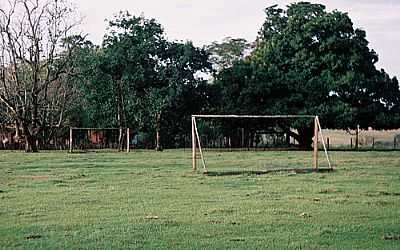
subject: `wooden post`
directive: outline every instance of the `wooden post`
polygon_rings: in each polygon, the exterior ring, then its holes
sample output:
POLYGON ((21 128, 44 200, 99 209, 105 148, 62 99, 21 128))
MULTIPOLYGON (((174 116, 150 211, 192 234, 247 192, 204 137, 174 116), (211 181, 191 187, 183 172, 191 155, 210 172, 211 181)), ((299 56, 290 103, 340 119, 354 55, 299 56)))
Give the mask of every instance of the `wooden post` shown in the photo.
POLYGON ((126 152, 129 153, 130 151, 130 130, 128 127, 126 132, 127 134, 127 147, 126 152))
POLYGON ((241 140, 242 138, 241 143, 241 148, 243 149, 244 148, 245 140, 245 129, 243 128, 241 128, 241 133, 242 131, 241 136, 242 137, 241 140))
POLYGON ((314 170, 318 170, 318 121, 318 117, 315 117, 314 122, 314 135, 313 152, 313 166, 314 170))
POLYGON ((323 136, 321 124, 320 124, 318 116, 317 115, 316 119, 318 127, 319 133, 321 137, 321 140, 322 144, 325 154, 328 164, 331 170, 333 170, 333 167, 330 160, 330 157, 329 157, 327 148, 325 144, 324 136, 323 136))
POLYGON ((195 122, 195 118, 193 116, 192 119, 192 167, 193 171, 195 171, 197 170, 196 161, 196 138, 194 122, 195 122))
POLYGON ((352 150, 353 146, 353 138, 351 136, 350 141, 350 147, 352 150))
POLYGON ((394 149, 396 149, 397 145, 397 139, 398 138, 394 137, 394 149))
POLYGON ((331 138, 327 137, 327 150, 330 150, 330 139, 331 138))
POLYGON ((357 125, 356 135, 355 142, 355 150, 357 151, 359 147, 359 137, 360 127, 361 126, 357 125))
POLYGON ((73 149, 73 130, 70 126, 70 133, 69 148, 69 152, 72 153, 73 149))
POLYGON ((375 138, 373 136, 372 141, 372 149, 376 148, 375 147, 375 138))
POLYGON ((201 140, 198 132, 197 125, 195 118, 193 120, 194 129, 196 137, 199 150, 200 155, 202 162, 204 170, 203 174, 207 174, 208 172, 205 161, 201 145, 201 140))
POLYGON ((156 151, 162 151, 162 150, 161 144, 160 139, 161 134, 160 136, 161 120, 161 113, 158 113, 156 117, 157 117, 156 128, 156 151))

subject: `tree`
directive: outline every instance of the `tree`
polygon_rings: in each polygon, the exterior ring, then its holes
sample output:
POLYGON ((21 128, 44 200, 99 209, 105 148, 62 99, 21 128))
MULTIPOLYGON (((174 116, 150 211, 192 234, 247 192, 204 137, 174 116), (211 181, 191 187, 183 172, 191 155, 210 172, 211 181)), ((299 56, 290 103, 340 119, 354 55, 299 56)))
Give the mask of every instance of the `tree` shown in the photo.
POLYGON ((157 111, 149 112, 156 114, 158 118, 163 118, 162 120, 158 119, 157 124, 159 125, 157 131, 162 128, 164 132, 163 135, 169 138, 168 142, 173 142, 176 137, 180 138, 189 130, 191 115, 200 112, 206 108, 210 95, 208 94, 207 81, 201 77, 199 73, 206 74, 212 70, 212 65, 209 59, 209 54, 205 49, 197 48, 190 42, 183 43, 173 42, 169 42, 163 58, 163 65, 166 65, 159 72, 163 80, 167 84, 162 88, 164 95, 158 95, 159 98, 153 98, 153 102, 158 103, 162 103, 162 105, 154 105, 157 111))
POLYGON ((232 67, 234 63, 243 59, 249 51, 251 46, 252 45, 242 38, 236 38, 226 37, 220 42, 214 42, 206 47, 206 50, 212 55, 211 60, 216 70, 220 71, 226 68, 232 67))
MULTIPOLYGON (((133 16, 128 13, 120 13, 109 22, 109 31, 104 40, 102 47, 84 46, 77 47, 76 56, 73 63, 80 71, 74 79, 82 94, 85 107, 85 117, 75 117, 75 123, 82 119, 87 119, 87 126, 118 126, 120 130, 120 145, 122 146, 123 131, 129 126, 137 131, 149 133, 156 138, 156 148, 161 150, 161 133, 169 138, 174 136, 165 134, 173 131, 165 126, 169 126, 171 117, 175 118, 177 125, 182 118, 163 114, 175 111, 170 109, 175 105, 181 93, 187 93, 181 89, 194 90, 205 81, 197 73, 211 70, 208 52, 194 46, 191 42, 181 43, 168 41, 164 36, 164 32, 160 24, 156 20, 133 16)), ((76 109, 83 110, 79 104, 76 109)), ((179 114, 188 116, 187 112, 179 114)), ((199 111, 202 106, 198 106, 199 111)))
MULTIPOLYGON (((355 127, 359 124, 363 129, 371 126, 375 128, 386 128, 398 126, 398 108, 400 101, 399 85, 396 78, 391 78, 383 71, 378 71, 375 66, 379 56, 374 51, 369 49, 365 31, 353 28, 353 24, 347 14, 337 11, 327 12, 324 5, 301 2, 292 4, 285 10, 273 6, 266 9, 266 19, 260 32, 256 43, 256 47, 249 58, 222 72, 219 76, 220 84, 227 95, 225 99, 226 105, 243 113, 255 111, 267 114, 313 114, 321 116, 325 127, 346 129, 355 127)), ((292 133, 302 146, 307 148, 311 146, 313 132, 311 122, 300 120, 294 123, 298 133, 292 133)), ((287 133, 291 132, 287 127, 287 133)))
POLYGON ((67 65, 68 73, 63 80, 73 91, 73 102, 71 102, 66 110, 66 125, 78 127, 111 127, 113 114, 110 109, 115 104, 110 104, 107 97, 109 93, 109 77, 104 74, 99 68, 102 50, 84 37, 77 35, 68 38, 65 43, 72 47, 67 65))
POLYGON ((20 129, 25 140, 25 151, 30 152, 37 152, 36 144, 43 131, 50 127, 60 126, 64 118, 64 112, 67 102, 68 90, 61 80, 62 75, 67 73, 65 68, 69 55, 69 48, 63 45, 63 40, 72 34, 74 28, 77 24, 74 11, 65 0, 52 1, 26 0, 9 0, 8 6, 2 5, 0 9, 0 84, 0 102, 8 108, 9 113, 16 125, 16 131, 20 129))
POLYGON ((141 105, 140 99, 146 95, 146 89, 156 86, 161 87, 162 83, 157 74, 158 68, 163 66, 159 64, 160 60, 160 55, 165 49, 166 43, 161 25, 157 23, 154 19, 147 19, 142 16, 138 17, 132 16, 128 13, 121 13, 109 22, 109 33, 105 37, 103 45, 104 49, 104 54, 102 57, 101 70, 111 77, 113 84, 113 95, 116 99, 117 113, 117 120, 120 131, 120 144, 122 147, 123 128, 127 128, 128 118, 131 119, 130 124, 138 125, 143 122, 144 117, 139 113, 127 115, 128 110, 138 109, 132 106, 141 105), (136 100, 132 100, 133 95, 136 100))

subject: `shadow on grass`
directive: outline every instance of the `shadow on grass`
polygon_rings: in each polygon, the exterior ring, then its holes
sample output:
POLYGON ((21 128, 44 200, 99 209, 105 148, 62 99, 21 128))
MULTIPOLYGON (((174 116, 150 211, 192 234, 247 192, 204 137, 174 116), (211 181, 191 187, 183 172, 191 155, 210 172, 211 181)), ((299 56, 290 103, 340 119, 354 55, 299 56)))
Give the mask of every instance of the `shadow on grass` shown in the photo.
POLYGON ((285 169, 275 169, 259 171, 249 170, 228 171, 209 171, 204 173, 204 175, 213 177, 214 176, 226 176, 247 175, 264 175, 274 173, 289 172, 293 172, 297 174, 301 174, 320 173, 333 172, 336 170, 332 169, 320 169, 316 170, 311 168, 301 168, 303 169, 295 168, 297 169, 292 168, 289 168, 285 169))

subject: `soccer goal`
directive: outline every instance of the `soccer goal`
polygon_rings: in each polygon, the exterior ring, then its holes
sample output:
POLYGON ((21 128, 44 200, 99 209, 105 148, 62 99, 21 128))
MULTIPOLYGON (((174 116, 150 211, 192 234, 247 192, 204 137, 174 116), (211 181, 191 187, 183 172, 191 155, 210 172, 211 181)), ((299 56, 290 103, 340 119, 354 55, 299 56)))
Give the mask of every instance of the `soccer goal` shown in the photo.
POLYGON ((131 140, 131 132, 129 128, 125 129, 115 128, 86 128, 70 127, 69 134, 69 152, 71 153, 75 151, 105 150, 123 151, 130 152, 131 140))
POLYGON ((318 116, 310 115, 192 115, 192 170, 197 171, 200 160, 204 173, 229 171, 244 172, 264 172, 286 170, 304 170, 309 169, 314 171, 323 169, 332 170, 333 166, 327 149, 318 116), (300 140, 300 133, 308 135, 306 142, 300 140))

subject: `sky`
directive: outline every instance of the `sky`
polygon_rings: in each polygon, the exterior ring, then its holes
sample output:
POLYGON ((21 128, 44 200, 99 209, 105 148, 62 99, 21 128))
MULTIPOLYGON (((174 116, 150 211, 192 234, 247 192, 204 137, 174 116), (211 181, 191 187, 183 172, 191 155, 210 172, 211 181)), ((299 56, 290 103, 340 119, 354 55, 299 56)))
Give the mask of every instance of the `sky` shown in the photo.
MULTIPOLYGON (((198 46, 209 44, 214 41, 221 41, 224 37, 243 38, 253 42, 265 18, 264 9, 269 6, 277 4, 282 8, 295 1, 281 0, 158 0, 74 0, 79 12, 83 18, 82 30, 94 44, 100 44, 106 31, 107 24, 105 20, 112 18, 114 14, 122 10, 127 11, 134 15, 143 15, 147 18, 155 18, 164 28, 169 39, 183 41, 191 40, 198 46)), ((325 4, 329 11, 336 9, 348 13, 356 28, 361 28, 367 31, 367 38, 370 43, 369 47, 377 52, 379 56, 378 69, 383 68, 392 76, 400 77, 400 0, 324 0, 314 1, 310 2, 325 4)))

